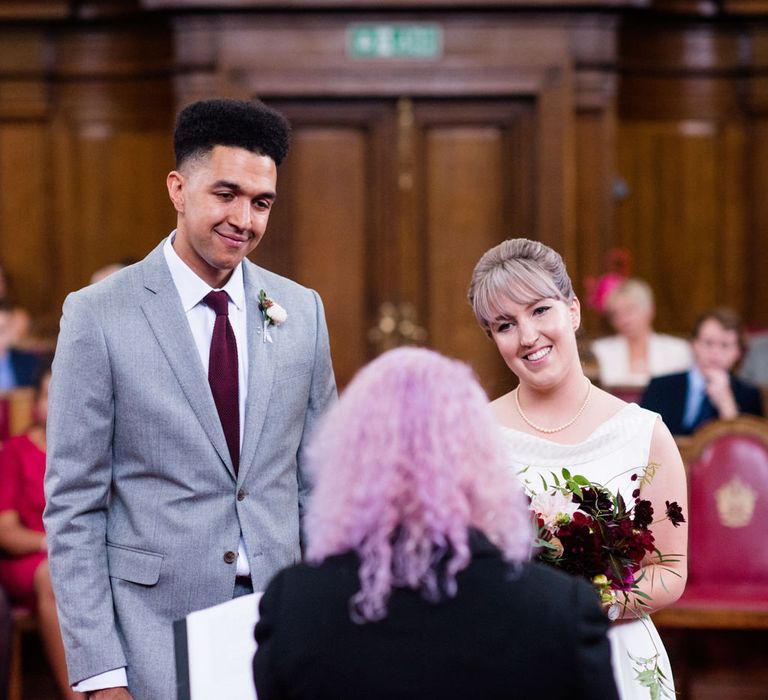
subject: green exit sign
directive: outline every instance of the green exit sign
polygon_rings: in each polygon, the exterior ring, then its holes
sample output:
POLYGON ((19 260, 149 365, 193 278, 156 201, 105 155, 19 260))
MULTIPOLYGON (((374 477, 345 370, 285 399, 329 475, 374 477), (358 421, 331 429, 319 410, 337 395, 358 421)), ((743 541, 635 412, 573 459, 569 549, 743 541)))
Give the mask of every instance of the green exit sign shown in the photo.
POLYGON ((347 45, 349 54, 353 57, 386 59, 395 58, 439 58, 442 53, 442 31, 439 25, 431 24, 389 23, 391 24, 352 24, 347 30, 347 45))

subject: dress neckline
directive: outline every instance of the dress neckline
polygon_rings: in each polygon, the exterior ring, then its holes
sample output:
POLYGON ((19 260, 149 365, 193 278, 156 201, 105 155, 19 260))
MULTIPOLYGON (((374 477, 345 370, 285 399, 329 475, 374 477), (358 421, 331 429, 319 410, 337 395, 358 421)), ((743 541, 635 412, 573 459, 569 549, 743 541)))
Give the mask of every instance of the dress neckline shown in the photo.
POLYGON ((612 423, 620 418, 622 414, 633 406, 640 408, 635 403, 627 403, 607 419, 600 424, 581 441, 573 443, 561 443, 546 437, 523 431, 501 424, 498 425, 504 431, 508 433, 522 436, 551 445, 556 445, 561 447, 570 448, 577 447, 591 440, 602 431, 610 429, 612 423))
POLYGON ((619 450, 645 430, 650 434, 658 415, 633 403, 629 403, 622 407, 581 441, 576 443, 559 443, 545 437, 534 435, 500 424, 499 427, 513 461, 524 466, 535 465, 548 468, 575 465, 589 462, 599 456, 608 455, 619 450))

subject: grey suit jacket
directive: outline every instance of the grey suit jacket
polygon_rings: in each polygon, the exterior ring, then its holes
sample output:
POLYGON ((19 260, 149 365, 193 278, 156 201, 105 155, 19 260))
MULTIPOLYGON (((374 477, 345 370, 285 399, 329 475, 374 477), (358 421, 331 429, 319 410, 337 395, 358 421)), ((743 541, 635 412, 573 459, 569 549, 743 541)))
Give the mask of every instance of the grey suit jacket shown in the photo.
POLYGON ((193 611, 232 599, 236 569, 230 553, 237 552, 241 531, 247 551, 255 590, 261 590, 276 571, 300 559, 300 513, 309 487, 302 463, 302 447, 316 420, 336 397, 327 332, 321 301, 315 292, 245 261, 244 272, 248 330, 249 378, 239 475, 235 475, 209 385, 175 286, 162 253, 162 242, 146 259, 70 296, 65 301, 50 393, 45 523, 48 536, 50 565, 72 683, 126 665, 130 690, 137 700, 169 700, 175 697, 172 622, 193 611), (273 342, 263 342, 258 296, 260 288, 288 310, 286 323, 269 329, 273 342))

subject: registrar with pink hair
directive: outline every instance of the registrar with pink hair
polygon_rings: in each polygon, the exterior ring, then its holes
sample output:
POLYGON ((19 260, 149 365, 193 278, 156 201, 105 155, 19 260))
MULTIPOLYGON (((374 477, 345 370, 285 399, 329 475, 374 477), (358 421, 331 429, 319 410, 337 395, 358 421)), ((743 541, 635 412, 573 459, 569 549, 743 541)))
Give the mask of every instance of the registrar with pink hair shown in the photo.
POLYGON ((383 354, 360 371, 322 421, 309 446, 307 455, 314 487, 304 524, 308 541, 307 562, 278 573, 261 599, 254 672, 259 699, 286 698, 381 699, 558 697, 615 699, 606 631, 608 624, 589 585, 580 580, 528 562, 533 538, 531 515, 515 474, 506 466, 504 448, 486 397, 469 366, 426 349, 400 348, 383 354), (547 670, 556 658, 564 673, 552 674, 547 670))
POLYGON ((427 600, 436 601, 444 594, 456 594, 455 574, 469 564, 468 529, 480 529, 501 551, 508 562, 528 559, 532 540, 530 519, 525 501, 511 471, 507 469, 499 434, 491 415, 487 399, 468 366, 425 349, 403 348, 384 354, 359 373, 340 401, 327 415, 323 426, 309 452, 310 473, 316 473, 316 485, 306 523, 309 542, 308 560, 318 562, 333 554, 354 550, 360 556, 361 591, 355 596, 353 612, 370 621, 383 618, 392 586, 419 589, 427 600))

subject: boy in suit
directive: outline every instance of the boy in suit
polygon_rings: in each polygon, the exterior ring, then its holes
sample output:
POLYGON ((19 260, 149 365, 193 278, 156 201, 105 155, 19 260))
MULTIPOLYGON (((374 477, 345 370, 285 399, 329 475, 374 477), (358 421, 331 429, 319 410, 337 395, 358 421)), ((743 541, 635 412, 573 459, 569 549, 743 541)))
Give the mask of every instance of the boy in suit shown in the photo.
POLYGON ((177 214, 177 229, 143 260, 69 296, 65 303, 50 395, 45 522, 49 540, 49 557, 72 684, 95 699, 165 700, 176 695, 172 623, 190 613, 263 587, 277 570, 300 559, 300 515, 308 489, 301 448, 318 418, 336 397, 323 307, 317 293, 257 266, 246 259, 263 237, 276 195, 277 168, 288 150, 289 125, 283 116, 258 102, 210 100, 191 104, 179 114, 174 135, 176 167, 167 177, 167 190, 177 214))
POLYGON ((642 407, 659 413, 673 434, 682 435, 691 434, 703 424, 714 419, 731 419, 742 413, 763 416, 763 411, 760 393, 756 387, 734 376, 732 370, 742 355, 744 347, 742 323, 733 310, 718 307, 702 313, 695 323, 692 334, 693 366, 686 372, 661 376, 651 380, 642 398, 642 407))

